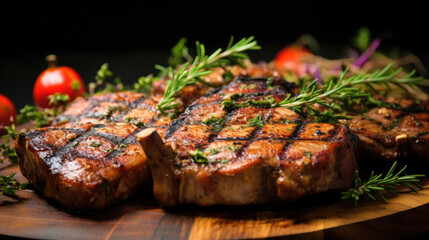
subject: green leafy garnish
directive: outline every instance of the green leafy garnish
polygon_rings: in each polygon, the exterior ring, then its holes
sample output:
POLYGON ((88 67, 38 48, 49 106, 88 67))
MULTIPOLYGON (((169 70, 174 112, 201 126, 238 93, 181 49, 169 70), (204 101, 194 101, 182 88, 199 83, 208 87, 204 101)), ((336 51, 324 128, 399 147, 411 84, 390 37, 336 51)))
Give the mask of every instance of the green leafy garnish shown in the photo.
POLYGON ((190 151, 189 154, 191 155, 195 162, 200 163, 208 163, 208 159, 207 157, 201 150, 197 149, 194 151, 190 151))
POLYGON ((264 125, 263 119, 262 118, 262 114, 259 114, 257 117, 249 119, 247 123, 247 126, 251 127, 252 126, 263 127, 264 125))
POLYGON ((107 80, 109 80, 114 76, 113 72, 108 68, 108 63, 104 63, 96 73, 95 80, 95 82, 90 82, 88 86, 89 91, 89 95, 92 95, 96 93, 103 92, 113 92, 120 91, 124 89, 124 85, 119 77, 114 78, 112 83, 107 80))
POLYGON ((14 197, 15 196, 16 196, 15 192, 21 190, 25 189, 28 185, 30 183, 21 183, 16 179, 14 178, 15 174, 16 173, 12 173, 8 176, 6 176, 0 175, 0 191, 1 195, 5 195, 14 197))
POLYGON ((137 82, 135 82, 133 86, 135 92, 140 92, 144 93, 149 94, 152 86, 152 84, 154 81, 158 81, 160 79, 157 77, 155 77, 151 74, 147 76, 143 76, 138 79, 137 82))
POLYGON ((161 66, 156 67, 162 71, 166 71, 171 78, 169 82, 162 98, 158 104, 158 108, 162 114, 167 115, 167 110, 173 109, 179 104, 174 102, 176 94, 186 86, 197 82, 198 81, 202 81, 201 77, 211 73, 210 69, 221 66, 225 66, 230 63, 230 60, 240 64, 244 58, 248 58, 248 55, 243 51, 260 49, 253 37, 244 38, 232 45, 232 37, 228 46, 224 52, 220 48, 208 56, 205 52, 205 46, 197 41, 196 44, 197 55, 194 59, 192 63, 188 62, 184 63, 176 72, 172 67, 165 68, 161 66))
POLYGON ((250 106, 270 108, 279 107, 285 107, 293 110, 301 114, 307 114, 314 117, 314 121, 319 122, 326 122, 335 123, 342 119, 349 119, 349 117, 339 114, 343 108, 335 102, 347 103, 350 106, 353 102, 360 101, 379 106, 383 105, 383 103, 374 98, 373 94, 378 93, 374 86, 381 85, 387 86, 391 84, 395 85, 405 90, 406 85, 414 87, 422 81, 422 77, 413 77, 414 71, 400 77, 399 75, 402 71, 401 68, 391 71, 391 64, 384 68, 370 73, 354 75, 347 77, 348 69, 343 72, 338 80, 330 79, 325 85, 319 85, 316 79, 307 84, 304 83, 299 93, 294 96, 290 93, 280 102, 275 102, 273 98, 268 97, 263 100, 256 101, 254 100, 249 100, 239 103, 231 99, 223 101, 222 105, 224 109, 229 110, 242 107, 250 106), (321 111, 313 107, 312 104, 318 104, 325 107, 328 110, 321 111), (304 106, 308 112, 304 113, 304 106))
POLYGON ((171 54, 169 58, 168 59, 169 66, 173 67, 174 68, 178 67, 179 65, 185 62, 191 62, 193 61, 193 57, 189 54, 189 50, 187 46, 186 45, 187 39, 183 37, 179 39, 179 40, 176 44, 171 50, 171 54))
POLYGON ((384 178, 382 174, 375 175, 373 171, 372 171, 368 181, 363 182, 359 176, 359 172, 357 170, 355 173, 354 187, 345 191, 341 193, 342 195, 341 199, 346 200, 350 199, 354 201, 354 205, 356 206, 359 200, 365 196, 367 196, 371 199, 376 201, 378 196, 383 202, 387 203, 387 199, 383 194, 384 191, 389 193, 393 195, 397 195, 397 187, 404 187, 416 192, 424 188, 419 184, 418 185, 419 179, 417 179, 426 176, 423 174, 419 174, 409 175, 405 174, 405 170, 408 166, 404 166, 401 170, 396 173, 394 173, 398 162, 394 162, 394 163, 384 178))
POLYGON ((15 127, 15 122, 14 124, 13 118, 10 125, 11 126, 6 127, 6 129, 7 133, 1 137, 4 139, 6 139, 3 144, 0 145, 0 154, 1 152, 0 163, 1 163, 6 159, 7 159, 13 164, 17 164, 18 162, 18 157, 16 152, 15 149, 10 147, 10 140, 16 140, 17 138, 18 133, 15 127))

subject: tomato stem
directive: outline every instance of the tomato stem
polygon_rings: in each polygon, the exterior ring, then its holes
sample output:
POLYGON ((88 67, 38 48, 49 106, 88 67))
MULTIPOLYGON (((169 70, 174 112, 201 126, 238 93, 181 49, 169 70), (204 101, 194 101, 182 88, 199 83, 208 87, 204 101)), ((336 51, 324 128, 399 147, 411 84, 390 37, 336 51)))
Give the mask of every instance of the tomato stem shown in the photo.
POLYGON ((53 54, 48 55, 46 56, 46 60, 48 64, 48 68, 53 68, 57 66, 57 56, 53 54))

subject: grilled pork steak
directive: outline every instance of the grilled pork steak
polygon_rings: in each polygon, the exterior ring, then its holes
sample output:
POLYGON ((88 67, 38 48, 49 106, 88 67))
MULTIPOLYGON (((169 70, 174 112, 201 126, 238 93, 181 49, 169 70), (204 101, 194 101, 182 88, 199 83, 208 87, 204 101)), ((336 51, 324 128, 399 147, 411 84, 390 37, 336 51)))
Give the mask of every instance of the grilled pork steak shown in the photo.
POLYGON ((417 160, 421 163, 429 165, 429 156, 428 152, 429 146, 429 102, 423 101, 418 104, 413 101, 407 101, 404 99, 388 99, 386 102, 395 103, 395 107, 379 107, 373 108, 364 113, 351 115, 352 119, 342 121, 347 124, 353 132, 358 136, 360 141, 359 146, 359 157, 360 161, 393 161, 403 159, 417 160))
MULTIPOLYGON (((164 79, 153 83, 151 95, 147 95, 128 91, 98 94, 87 98, 79 98, 72 102, 62 114, 55 119, 50 127, 37 129, 26 134, 20 134, 14 146, 20 158, 20 167, 23 174, 36 188, 48 198, 55 200, 65 207, 71 210, 100 210, 131 195, 142 186, 148 186, 151 181, 151 175, 146 157, 140 144, 136 143, 135 136, 141 131, 147 128, 157 131, 159 135, 163 135, 170 121, 168 117, 163 116, 156 110, 156 106, 166 86, 164 79)), ((197 85, 185 86, 177 100, 182 109, 191 102, 199 97, 210 89, 205 86, 197 85)), ((257 65, 249 64, 246 69, 236 66, 232 66, 227 69, 234 75, 274 75, 263 65, 257 65)), ((203 79, 216 87, 224 83, 225 68, 218 68, 203 79)))
POLYGON ((357 139, 345 125, 339 124, 316 123, 306 122, 296 113, 285 108, 271 108, 265 104, 269 101, 281 101, 288 93, 296 91, 295 87, 278 78, 246 79, 242 78, 217 91, 197 100, 176 120, 172 122, 165 134, 165 144, 156 132, 149 129, 143 130, 137 136, 147 155, 154 182, 154 195, 161 204, 171 206, 180 204, 215 205, 241 205, 281 201, 284 202, 293 201, 301 197, 351 185, 357 165, 355 161, 355 151, 357 139))
POLYGON ((20 159, 19 163, 22 174, 45 196, 58 202, 67 209, 74 210, 98 210, 115 203, 135 193, 138 188, 151 184, 151 174, 147 163, 147 159, 140 144, 136 141, 135 134, 146 128, 156 129, 162 137, 170 120, 160 115, 155 111, 156 102, 143 94, 128 92, 98 94, 89 98, 81 98, 72 103, 68 109, 57 119, 56 125, 38 129, 25 134, 19 134, 15 147, 20 159))

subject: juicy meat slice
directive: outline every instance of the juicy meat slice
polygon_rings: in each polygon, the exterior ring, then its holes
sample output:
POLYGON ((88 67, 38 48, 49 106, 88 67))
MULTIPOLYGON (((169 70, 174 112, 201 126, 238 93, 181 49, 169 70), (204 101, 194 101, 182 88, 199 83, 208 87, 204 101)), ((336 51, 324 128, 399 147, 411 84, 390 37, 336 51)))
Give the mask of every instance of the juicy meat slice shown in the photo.
POLYGON ((297 91, 295 86, 277 78, 267 78, 250 79, 242 78, 196 101, 176 120, 171 123, 165 134, 165 143, 153 130, 144 130, 137 136, 147 155, 154 182, 154 195, 162 205, 169 206, 182 204, 213 205, 243 205, 259 203, 286 202, 293 201, 307 195, 320 193, 328 190, 341 188, 351 185, 357 165, 355 159, 355 151, 357 139, 346 126, 341 124, 313 123, 304 121, 300 115, 286 108, 269 108, 266 103, 272 101, 281 101, 288 93, 297 91))
MULTIPOLYGON (((86 123, 72 128, 46 127, 24 134, 19 134, 15 147, 20 158, 19 164, 22 174, 45 196, 58 202, 64 207, 69 210, 93 211, 102 209, 134 194, 138 189, 151 183, 151 174, 147 163, 147 159, 140 144, 136 140, 135 135, 143 129, 129 123, 115 123, 108 125, 86 123)), ((162 136, 163 129, 157 129, 162 136)))
POLYGON ((99 210, 118 202, 132 195, 143 186, 150 186, 151 180, 151 173, 147 162, 147 158, 140 144, 136 143, 135 135, 144 129, 149 128, 157 131, 162 137, 170 120, 156 111, 156 103, 152 98, 140 93, 126 92, 100 94, 85 98, 80 98, 73 102, 54 122, 52 126, 34 130, 25 134, 19 134, 15 147, 20 159, 20 168, 23 175, 45 196, 58 202, 67 209, 88 211, 99 210))
POLYGON ((407 159, 428 165, 429 165, 429 153, 427 149, 429 149, 429 102, 425 101, 417 103, 414 101, 408 101, 407 104, 396 105, 395 107, 379 107, 373 108, 364 113, 360 114, 351 115, 351 119, 342 121, 349 126, 352 131, 359 137, 359 145, 360 151, 359 159, 364 163, 370 161, 394 161, 403 159, 407 159))

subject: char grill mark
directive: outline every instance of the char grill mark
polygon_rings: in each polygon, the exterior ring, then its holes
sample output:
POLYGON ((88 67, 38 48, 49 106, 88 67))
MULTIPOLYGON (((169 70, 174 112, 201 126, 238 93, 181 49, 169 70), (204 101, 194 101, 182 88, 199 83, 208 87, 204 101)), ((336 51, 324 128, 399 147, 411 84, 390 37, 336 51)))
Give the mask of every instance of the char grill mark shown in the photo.
POLYGON ((280 101, 290 92, 295 94, 297 90, 276 78, 272 83, 266 79, 240 79, 219 90, 215 94, 198 99, 176 120, 172 122, 165 135, 165 145, 155 132, 145 131, 139 139, 148 157, 148 161, 152 171, 154 184, 154 195, 162 205, 192 204, 203 205, 241 205, 281 201, 292 201, 306 195, 319 193, 331 189, 344 187, 351 184, 356 168, 355 155, 356 139, 346 125, 308 122, 295 112, 285 108, 272 108, 261 105, 224 108, 221 102, 231 100, 236 102, 259 101, 268 98, 280 101), (206 158, 198 159, 198 152, 206 158))

